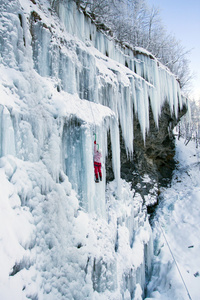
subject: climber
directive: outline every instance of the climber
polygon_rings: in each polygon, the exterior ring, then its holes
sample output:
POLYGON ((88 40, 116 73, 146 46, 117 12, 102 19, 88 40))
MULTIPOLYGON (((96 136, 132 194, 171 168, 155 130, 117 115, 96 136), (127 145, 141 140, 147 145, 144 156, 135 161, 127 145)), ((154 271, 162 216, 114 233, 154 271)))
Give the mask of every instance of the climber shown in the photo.
POLYGON ((102 155, 100 150, 97 150, 96 141, 95 139, 94 144, 94 168, 95 178, 95 182, 99 183, 99 176, 101 181, 102 181, 101 163, 101 159, 102 155))

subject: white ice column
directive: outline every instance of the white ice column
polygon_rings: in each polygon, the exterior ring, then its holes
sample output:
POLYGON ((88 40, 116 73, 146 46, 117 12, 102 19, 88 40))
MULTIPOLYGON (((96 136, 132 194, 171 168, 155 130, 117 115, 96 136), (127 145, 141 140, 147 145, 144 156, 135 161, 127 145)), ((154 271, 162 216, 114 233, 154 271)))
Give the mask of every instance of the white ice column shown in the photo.
POLYGON ((77 120, 69 120, 67 124, 65 124, 63 132, 63 142, 62 150, 63 164, 63 168, 71 183, 74 190, 77 192, 81 208, 87 212, 91 213, 95 213, 101 217, 105 217, 105 176, 106 178, 105 169, 105 155, 107 151, 107 143, 104 139, 107 138, 107 129, 104 130, 103 124, 96 126, 96 133, 98 146, 102 149, 102 171, 103 179, 100 183, 95 183, 94 176, 94 164, 93 160, 94 142, 93 129, 91 125, 86 123, 81 125, 77 120))
POLYGON ((117 121, 115 118, 111 118, 110 129, 111 133, 111 137, 112 155, 112 162, 114 175, 117 182, 118 194, 120 195, 121 190, 120 187, 120 148, 119 133, 119 129, 117 121))
POLYGON ((131 155, 133 152, 133 103, 130 94, 130 86, 124 86, 122 87, 121 88, 121 96, 119 101, 118 102, 118 106, 120 122, 122 133, 125 143, 127 155, 131 155))
POLYGON ((138 79, 136 83, 136 95, 138 111, 138 118, 140 125, 143 138, 143 139, 145 143, 146 132, 148 132, 149 128, 149 100, 148 95, 146 82, 142 79, 138 79))
POLYGON ((0 156, 4 156, 8 154, 15 155, 15 136, 12 122, 10 114, 7 108, 1 105, 0 106, 0 149, 0 156))

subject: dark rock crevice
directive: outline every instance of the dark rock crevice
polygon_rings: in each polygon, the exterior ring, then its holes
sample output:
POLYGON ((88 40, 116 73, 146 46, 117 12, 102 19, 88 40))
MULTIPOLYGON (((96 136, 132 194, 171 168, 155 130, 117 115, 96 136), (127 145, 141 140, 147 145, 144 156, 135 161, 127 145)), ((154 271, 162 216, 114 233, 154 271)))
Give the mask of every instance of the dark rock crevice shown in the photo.
MULTIPOLYGON (((173 130, 180 120, 180 119, 187 111, 186 105, 180 110, 177 119, 174 113, 171 115, 169 104, 165 101, 159 120, 159 124, 158 129, 155 124, 152 111, 150 105, 149 115, 150 125, 150 129, 146 137, 145 145, 144 143, 140 128, 139 122, 136 115, 134 119, 134 149, 133 158, 127 157, 126 149, 122 135, 121 127, 120 130, 120 144, 121 166, 121 178, 131 183, 136 192, 140 193, 145 202, 145 195, 151 194, 151 190, 154 189, 152 196, 156 199, 159 194, 159 188, 162 186, 166 186, 170 184, 174 170, 177 162, 174 160, 175 150, 175 140, 173 130), (150 180, 149 182, 144 182, 143 178, 145 174, 149 176, 150 180)), ((113 180, 112 163, 112 156, 110 140, 108 137, 108 156, 106 164, 107 181, 113 180)))

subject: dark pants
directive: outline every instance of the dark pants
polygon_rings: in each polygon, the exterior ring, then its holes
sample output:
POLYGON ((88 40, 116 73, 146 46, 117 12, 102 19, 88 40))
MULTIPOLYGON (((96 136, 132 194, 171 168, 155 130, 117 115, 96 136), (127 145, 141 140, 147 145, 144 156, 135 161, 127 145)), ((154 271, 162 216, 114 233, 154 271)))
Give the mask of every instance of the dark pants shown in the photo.
POLYGON ((102 178, 101 167, 101 163, 95 162, 94 163, 94 169, 96 180, 98 180, 98 174, 100 177, 101 180, 102 178))

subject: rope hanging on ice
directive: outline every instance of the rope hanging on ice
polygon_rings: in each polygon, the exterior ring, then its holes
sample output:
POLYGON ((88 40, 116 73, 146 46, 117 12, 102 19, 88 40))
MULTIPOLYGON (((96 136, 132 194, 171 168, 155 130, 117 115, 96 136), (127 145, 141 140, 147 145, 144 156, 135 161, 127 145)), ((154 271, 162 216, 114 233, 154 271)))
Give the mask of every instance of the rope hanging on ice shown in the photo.
MULTIPOLYGON (((74 23, 75 25, 76 23, 76 27, 78 31, 80 36, 81 36, 82 40, 84 40, 82 36, 81 32, 78 25, 77 24, 73 13, 72 15, 74 23)), ((95 128, 96 130, 96 124, 94 115, 91 103, 92 102, 88 100, 90 107, 90 108, 93 118, 95 128)), ((72 23, 71 25, 70 18, 69 20, 71 27, 72 28, 73 28, 72 23)), ((95 138, 95 142, 96 140, 96 132, 95 134, 94 132, 95 138)), ((99 146, 97 143, 98 147, 98 151, 99 150, 99 146)), ((93 63, 92 61, 92 65, 95 67, 93 63)), ((95 132, 95 130, 93 131, 95 132)))
POLYGON ((161 225, 160 224, 159 220, 157 218, 157 221, 161 230, 165 240, 170 252, 173 259, 175 263, 176 267, 178 271, 182 281, 187 292, 188 298, 191 300, 193 299, 191 297, 189 291, 185 282, 182 275, 177 263, 177 262, 174 256, 168 241, 165 234, 163 229, 161 225))

